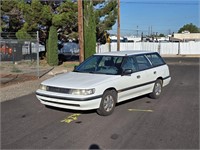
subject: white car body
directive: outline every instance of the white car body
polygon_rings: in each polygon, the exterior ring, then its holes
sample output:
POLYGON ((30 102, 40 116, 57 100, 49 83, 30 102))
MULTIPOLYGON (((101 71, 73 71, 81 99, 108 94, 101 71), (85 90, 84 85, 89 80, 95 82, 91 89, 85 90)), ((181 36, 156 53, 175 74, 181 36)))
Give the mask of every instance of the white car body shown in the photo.
MULTIPOLYGON (((72 72, 61 74, 42 82, 41 84, 44 88, 49 87, 53 88, 50 90, 38 89, 35 94, 42 104, 56 107, 69 109, 76 110, 85 110, 98 109, 100 106, 104 92, 111 89, 116 91, 117 95, 116 103, 117 103, 136 97, 147 94, 152 93, 156 81, 159 79, 162 81, 162 87, 166 86, 170 82, 171 78, 170 76, 169 69, 166 63, 155 67, 151 66, 150 68, 139 71, 134 72, 126 75, 118 74, 114 75, 89 73, 72 72), (86 95, 78 95, 70 94, 67 92, 71 89, 94 89, 94 93, 86 95)), ((131 56, 131 58, 137 56, 149 54, 154 54, 159 55, 156 53, 138 51, 134 52, 135 51, 123 51, 121 52, 113 52, 97 54, 93 56, 123 56, 121 57, 131 56)))

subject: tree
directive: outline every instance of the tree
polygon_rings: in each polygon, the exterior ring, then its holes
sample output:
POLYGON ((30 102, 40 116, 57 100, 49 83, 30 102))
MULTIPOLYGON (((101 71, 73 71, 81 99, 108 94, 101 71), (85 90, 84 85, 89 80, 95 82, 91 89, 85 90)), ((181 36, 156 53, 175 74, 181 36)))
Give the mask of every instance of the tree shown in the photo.
POLYGON ((96 33, 97 41, 101 43, 102 44, 106 43, 105 35, 106 31, 111 30, 113 25, 116 23, 117 17, 117 0, 113 0, 107 1, 103 0, 97 1, 93 0, 96 2, 94 4, 96 8, 95 12, 96 20, 96 33))
MULTIPOLYGON (((37 0, 1 0, 1 25, 2 31, 11 32, 16 32, 21 29, 25 21, 28 25, 28 28, 24 29, 30 32, 40 31, 40 40, 45 42, 45 39, 48 39, 48 33, 50 28, 52 24, 56 27, 59 32, 61 38, 68 40, 73 38, 78 39, 77 10, 77 2, 73 0, 43 0, 45 1, 37 0)), ((105 31, 110 30, 115 23, 117 18, 117 0, 89 0, 93 2, 96 20, 96 31, 97 41, 101 41, 104 36, 105 31)))
MULTIPOLYGON (((18 31, 23 26, 22 15, 22 14, 18 7, 18 1, 16 0, 5 0, 1 1, 1 6, 0 4, 1 10, 1 28, 2 32, 10 32, 14 33, 18 31)), ((10 38, 16 38, 13 33, 10 38)), ((7 39, 8 37, 9 39, 9 37, 5 35, 7 39)), ((8 33, 7 35, 9 35, 8 33)), ((2 37, 4 37, 3 35, 2 37)))
POLYGON ((157 36, 161 37, 165 37, 166 36, 162 33, 161 33, 157 36))
POLYGON ((17 39, 27 40, 31 40, 33 37, 23 28, 21 29, 17 32, 16 31, 16 35, 17 39))
MULTIPOLYGON (((40 41, 44 43, 46 45, 47 55, 53 62, 55 61, 53 57, 53 56, 58 57, 55 55, 49 55, 50 51, 51 51, 48 43, 52 43, 53 41, 53 45, 57 45, 58 40, 52 40, 49 38, 50 34, 50 28, 52 28, 56 29, 56 35, 55 33, 56 37, 57 35, 58 30, 60 34, 66 34, 69 36, 65 38, 70 38, 74 36, 74 32, 77 32, 77 7, 75 3, 69 0, 64 2, 60 1, 47 1, 33 0, 29 2, 27 2, 21 1, 18 5, 23 14, 23 19, 24 17, 25 22, 22 28, 19 32, 33 32, 40 31, 40 41), (46 40, 50 40, 52 42, 50 42, 46 40)), ((51 61, 47 57, 48 62, 52 65, 51 61)), ((54 47, 57 52, 58 49, 58 45, 57 48, 54 47)), ((57 63, 53 63, 54 66, 57 63)), ((58 36, 61 37, 63 36, 58 36)))
POLYGON ((78 39, 78 7, 76 3, 68 0, 64 3, 63 3, 55 10, 58 12, 55 17, 53 21, 53 24, 58 27, 60 37, 67 41, 67 40, 72 39, 78 39))
POLYGON ((108 35, 107 30, 113 29, 112 28, 112 26, 116 23, 117 15, 117 1, 115 0, 106 1, 104 0, 97 0, 99 1, 93 0, 87 0, 89 1, 84 1, 84 42, 85 58, 89 57, 90 56, 95 53, 96 49, 96 41, 101 42, 99 43, 104 44, 107 42, 107 38, 106 38, 108 35), (105 33, 107 34, 105 37, 105 33))
POLYGON ((189 31, 191 33, 200 33, 200 32, 199 28, 191 23, 189 24, 187 24, 180 28, 178 32, 179 33, 181 33, 185 31, 189 31))
POLYGON ((92 1, 84 1, 84 14, 83 12, 84 16, 84 46, 85 54, 84 52, 85 58, 87 58, 96 52, 96 26, 94 10, 92 1))
POLYGON ((51 25, 50 29, 48 41, 48 46, 47 57, 47 61, 49 65, 54 66, 58 65, 58 55, 57 42, 53 42, 55 41, 58 41, 57 31, 56 27, 52 26, 51 25))

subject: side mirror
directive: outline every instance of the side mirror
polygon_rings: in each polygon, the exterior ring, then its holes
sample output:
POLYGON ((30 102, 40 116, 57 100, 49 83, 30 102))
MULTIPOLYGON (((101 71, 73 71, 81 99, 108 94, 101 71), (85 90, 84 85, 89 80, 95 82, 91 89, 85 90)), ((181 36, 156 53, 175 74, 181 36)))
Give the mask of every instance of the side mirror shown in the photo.
POLYGON ((123 71, 122 76, 127 75, 133 74, 132 73, 132 69, 127 69, 123 71))

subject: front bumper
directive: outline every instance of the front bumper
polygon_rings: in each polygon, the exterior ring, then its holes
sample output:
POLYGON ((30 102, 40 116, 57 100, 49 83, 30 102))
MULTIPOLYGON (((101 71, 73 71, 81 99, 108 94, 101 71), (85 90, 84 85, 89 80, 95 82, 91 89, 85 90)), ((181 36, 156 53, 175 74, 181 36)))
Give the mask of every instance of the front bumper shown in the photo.
POLYGON ((75 97, 68 97, 65 95, 64 94, 62 95, 58 93, 47 92, 43 93, 42 94, 41 90, 37 90, 39 91, 36 91, 36 96, 37 98, 42 104, 55 107, 68 109, 75 110, 90 110, 99 108, 101 101, 101 99, 102 95, 97 96, 83 97, 79 96, 75 97))

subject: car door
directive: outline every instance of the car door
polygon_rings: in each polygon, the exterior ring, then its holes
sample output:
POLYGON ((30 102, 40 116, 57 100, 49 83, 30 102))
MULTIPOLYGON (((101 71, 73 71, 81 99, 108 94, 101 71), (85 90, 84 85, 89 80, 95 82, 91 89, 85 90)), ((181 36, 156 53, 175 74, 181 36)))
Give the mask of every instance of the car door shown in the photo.
POLYGON ((154 75, 155 71, 153 68, 152 64, 148 59, 145 54, 143 54, 135 56, 136 61, 138 66, 138 70, 142 76, 142 81, 143 79, 141 86, 141 90, 140 95, 142 95, 146 94, 151 93, 154 85, 155 79, 154 80, 155 73, 154 75))
POLYGON ((129 56, 127 57, 125 57, 122 64, 122 71, 129 70, 130 70, 131 68, 132 72, 131 74, 122 75, 120 79, 119 86, 120 87, 118 91, 118 102, 119 102, 132 98, 142 95, 145 93, 145 89, 148 79, 147 72, 146 74, 146 69, 149 69, 151 65, 150 65, 148 61, 147 62, 143 60, 139 57, 129 56), (138 61, 139 63, 141 62, 142 64, 143 61, 147 63, 148 67, 149 68, 146 68, 139 66, 138 61))
POLYGON ((149 73, 152 77, 154 81, 158 79, 158 78, 162 78, 164 80, 169 77, 169 71, 168 67, 164 61, 158 53, 149 53, 151 54, 146 54, 146 56, 150 61, 153 67, 152 68, 149 73))

